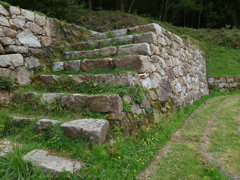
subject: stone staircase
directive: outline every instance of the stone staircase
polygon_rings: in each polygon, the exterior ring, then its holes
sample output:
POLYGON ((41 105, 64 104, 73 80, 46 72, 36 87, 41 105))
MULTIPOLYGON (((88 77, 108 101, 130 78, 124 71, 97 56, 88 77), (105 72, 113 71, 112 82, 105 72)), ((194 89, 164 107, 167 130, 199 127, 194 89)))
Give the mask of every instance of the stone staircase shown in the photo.
MULTIPOLYGON (((63 92, 46 92, 42 93, 34 92, 26 92, 22 93, 24 103, 31 103, 38 99, 41 104, 50 104, 54 102, 68 110, 81 112, 86 109, 96 112, 109 114, 109 119, 80 119, 62 123, 58 120, 17 117, 12 117, 12 123, 16 126, 36 120, 36 131, 39 132, 48 130, 54 126, 59 125, 64 134, 70 138, 82 138, 86 140, 91 144, 100 144, 105 142, 112 124, 120 124, 120 127, 127 126, 126 122, 132 121, 128 118, 142 115, 143 119, 149 109, 153 109, 152 120, 155 117, 159 118, 160 114, 169 110, 163 105, 167 102, 171 102, 174 106, 182 106, 191 103, 202 96, 208 93, 205 63, 202 53, 195 45, 185 42, 178 36, 169 32, 155 23, 147 25, 139 26, 102 33, 94 32, 89 36, 85 37, 86 41, 73 44, 72 47, 74 51, 65 52, 65 60, 52 63, 52 73, 44 74, 39 75, 39 79, 42 84, 46 86, 53 85, 62 79, 66 78, 70 79, 79 86, 87 82, 92 82, 100 84, 107 87, 130 86, 138 86, 146 90, 146 94, 142 94, 142 102, 137 102, 129 95, 114 94, 110 93, 102 94, 86 94, 63 92), (127 101, 131 108, 131 113, 124 111, 124 105, 127 101), (124 72, 115 72, 121 68, 124 72), (108 71, 108 73, 102 73, 102 71, 108 71)), ((36 149, 24 155, 23 159, 35 166, 53 174, 66 171, 73 173, 84 167, 82 162, 64 158, 44 150, 36 149)))

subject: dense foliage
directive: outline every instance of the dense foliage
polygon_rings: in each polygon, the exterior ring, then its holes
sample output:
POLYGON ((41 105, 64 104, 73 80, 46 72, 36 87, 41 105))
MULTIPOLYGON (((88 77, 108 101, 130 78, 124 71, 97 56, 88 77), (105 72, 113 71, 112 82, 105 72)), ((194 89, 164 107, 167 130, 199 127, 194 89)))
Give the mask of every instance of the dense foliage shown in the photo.
POLYGON ((239 0, 228 0, 227 2, 222 0, 146 0, 114 0, 116 1, 108 0, 40 0, 42 1, 34 0, 6 0, 10 3, 16 5, 26 8, 40 11, 58 18, 64 18, 66 10, 70 7, 82 11, 84 6, 94 10, 98 9, 110 10, 114 10, 118 9, 125 12, 142 14, 150 16, 162 21, 166 21, 175 25, 181 26, 185 26, 197 28, 203 27, 214 28, 224 27, 235 28, 240 26, 240 18, 238 18, 240 15, 240 4, 239 0))

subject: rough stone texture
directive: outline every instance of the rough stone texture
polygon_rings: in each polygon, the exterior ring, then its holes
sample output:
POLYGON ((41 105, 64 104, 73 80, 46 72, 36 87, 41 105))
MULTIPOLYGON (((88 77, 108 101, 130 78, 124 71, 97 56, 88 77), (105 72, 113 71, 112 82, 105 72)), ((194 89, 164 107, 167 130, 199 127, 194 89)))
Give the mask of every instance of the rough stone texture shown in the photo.
POLYGON ((27 70, 27 69, 23 67, 19 67, 17 68, 11 72, 11 76, 15 78, 16 79, 18 84, 21 85, 29 85, 31 82, 31 77, 32 73, 27 70))
POLYGON ((23 29, 24 25, 25 25, 26 21, 25 17, 20 15, 17 15, 17 16, 10 20, 11 25, 21 29, 23 29))
POLYGON ((15 6, 10 6, 9 9, 10 14, 13 15, 17 15, 21 14, 21 12, 20 8, 19 8, 15 6))
POLYGON ((9 12, 0 4, 0 14, 5 16, 9 16, 9 12))
POLYGON ((126 45, 120 46, 118 50, 118 55, 152 55, 151 49, 149 44, 147 43, 139 43, 141 44, 126 45))
POLYGON ((155 44, 159 43, 157 41, 157 35, 155 33, 151 32, 147 33, 146 33, 134 35, 133 42, 136 43, 140 43, 142 42, 155 44))
POLYGON ((71 94, 73 95, 63 96, 61 102, 66 108, 73 110, 82 110, 83 108, 87 108, 89 109, 97 112, 114 113, 122 112, 123 110, 123 106, 122 101, 119 95, 89 95, 75 94, 71 94))
POLYGON ((7 140, 0 140, 0 157, 5 156, 7 153, 12 152, 13 148, 14 147, 12 142, 7 140))
POLYGON ((17 35, 18 40, 22 43, 20 44, 22 44, 28 47, 39 48, 41 47, 41 45, 37 37, 33 35, 30 31, 31 30, 26 30, 21 33, 17 35))
POLYGON ((16 43, 15 42, 12 38, 8 37, 0 37, 0 43, 4 46, 8 45, 12 45, 16 43))
POLYGON ((96 50, 82 51, 66 52, 65 54, 65 58, 68 59, 74 58, 85 57, 94 57, 99 56, 99 51, 101 50, 97 49, 94 49, 96 50))
POLYGON ((4 30, 4 35, 8 37, 12 37, 12 38, 16 37, 17 33, 17 31, 10 28, 5 27, 3 28, 4 30))
POLYGON ((5 77, 10 77, 11 73, 11 71, 9 69, 5 68, 0 68, 0 76, 5 77))
POLYGON ((45 119, 41 119, 37 121, 36 124, 36 128, 39 132, 49 130, 53 127, 54 124, 60 123, 60 121, 56 120, 45 119))
POLYGON ((240 77, 238 76, 234 77, 209 77, 208 79, 208 83, 210 87, 210 88, 215 87, 217 87, 225 91, 231 91, 232 89, 236 89, 236 88, 240 89, 240 77))
POLYGON ((54 72, 64 70, 64 62, 54 62, 52 65, 52 71, 54 72))
POLYGON ((5 54, 5 52, 3 47, 0 43, 0 55, 5 54))
POLYGON ((53 153, 43 150, 37 149, 30 152, 23 156, 23 160, 27 162, 32 164, 33 167, 39 168, 43 170, 47 173, 57 174, 63 172, 67 172, 74 173, 78 171, 83 167, 83 163, 75 160, 68 159, 55 155, 53 155, 53 153))
POLYGON ((46 25, 46 17, 44 16, 38 15, 40 14, 35 14, 35 20, 36 24, 40 25, 38 26, 42 26, 46 25))
POLYGON ((29 123, 34 120, 34 118, 20 117, 13 117, 11 118, 12 120, 13 125, 18 126, 25 125, 29 123))
POLYGON ((25 66, 30 69, 32 69, 40 66, 41 65, 38 59, 33 57, 27 57, 29 58, 25 58, 25 66))
POLYGON ((66 135, 72 138, 82 138, 86 139, 92 144, 99 144, 103 143, 106 139, 108 132, 109 127, 109 123, 107 120, 101 119, 82 119, 78 120, 72 121, 62 124, 60 128, 64 131, 65 135, 66 135))
POLYGON ((5 48, 5 53, 15 53, 24 54, 28 53, 28 48, 23 46, 10 45, 5 48))
POLYGON ((0 16, 0 25, 3 26, 10 27, 10 25, 8 19, 4 17, 0 16))
POLYGON ((21 13, 27 20, 34 21, 35 16, 33 12, 32 11, 24 10, 26 9, 21 9, 21 13))
POLYGON ((111 46, 112 47, 101 48, 99 52, 99 55, 102 56, 112 56, 117 54, 117 47, 111 46))
POLYGON ((42 28, 40 26, 33 22, 28 22, 25 24, 25 28, 29 29, 31 31, 35 34, 43 34, 44 32, 42 28))
POLYGON ((81 61, 80 60, 76 60, 74 61, 68 61, 64 62, 64 69, 68 71, 72 71, 76 72, 80 71, 80 67, 81 61))
POLYGON ((4 68, 13 67, 15 68, 16 67, 23 66, 24 64, 24 60, 22 55, 20 54, 13 54, 9 55, 0 55, 0 67, 6 67, 4 68))
POLYGON ((51 84, 55 83, 58 79, 66 78, 71 78, 72 80, 78 84, 80 84, 86 82, 96 82, 100 84, 113 86, 126 85, 132 86, 141 84, 138 78, 138 74, 130 72, 121 72, 121 73, 101 74, 96 74, 76 75, 64 75, 60 76, 52 75, 41 75, 40 77, 41 81, 47 85, 47 84, 51 84))
POLYGON ((11 101, 11 99, 13 95, 13 93, 9 92, 10 91, 0 90, 0 105, 2 105, 9 104, 11 101))
POLYGON ((50 102, 58 98, 59 98, 65 94, 63 93, 44 93, 41 98, 41 101, 44 102, 50 102))
POLYGON ((100 59, 94 60, 88 59, 81 62, 81 70, 85 72, 90 72, 96 70, 113 70, 114 68, 113 62, 111 58, 103 58, 105 59, 100 59))

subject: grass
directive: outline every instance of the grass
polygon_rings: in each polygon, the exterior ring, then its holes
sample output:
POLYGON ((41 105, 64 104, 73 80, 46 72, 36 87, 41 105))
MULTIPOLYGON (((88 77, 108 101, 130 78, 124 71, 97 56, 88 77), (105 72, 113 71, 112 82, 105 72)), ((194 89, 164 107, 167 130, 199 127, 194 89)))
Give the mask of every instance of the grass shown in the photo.
POLYGON ((0 124, 2 124, 4 128, 0 133, 0 135, 13 141, 20 142, 25 145, 19 150, 19 153, 9 154, 4 161, 0 160, 0 169, 8 169, 8 171, 0 171, 0 176, 6 179, 13 179, 17 177, 23 177, 23 179, 46 179, 46 177, 41 171, 37 171, 28 165, 23 169, 19 167, 25 166, 24 162, 20 161, 13 166, 10 162, 13 162, 27 152, 33 149, 38 148, 57 151, 61 155, 81 160, 88 165, 86 168, 82 169, 78 175, 73 176, 66 174, 61 175, 61 178, 54 178, 48 175, 47 179, 117 179, 135 179, 138 174, 150 163, 157 152, 169 139, 174 132, 181 127, 187 117, 203 103, 208 99, 219 94, 220 93, 206 96, 197 101, 193 104, 181 109, 178 113, 170 117, 162 118, 160 123, 146 127, 142 127, 140 133, 131 137, 124 135, 120 129, 116 127, 112 127, 109 138, 115 141, 116 143, 112 145, 107 143, 90 147, 82 139, 70 140, 62 134, 58 127, 57 127, 49 133, 39 134, 34 129, 34 124, 18 129, 11 126, 8 119, 5 114, 1 112, 0 124))
POLYGON ((209 147, 209 151, 214 158, 220 160, 220 164, 227 170, 235 173, 236 174, 240 174, 240 154, 239 150, 240 144, 239 138, 240 140, 240 135, 238 131, 239 126, 238 122, 238 118, 240 118, 240 96, 239 96, 235 98, 231 104, 227 104, 221 112, 218 119, 216 129, 212 136, 211 141, 211 143, 209 147))
POLYGON ((201 158, 201 154, 199 150, 199 143, 207 123, 211 119, 211 115, 216 108, 223 100, 228 97, 220 97, 212 98, 203 108, 199 109, 199 111, 192 119, 188 126, 184 128, 182 133, 172 145, 170 148, 170 153, 167 155, 165 155, 159 165, 158 165, 156 174, 151 179, 193 179, 197 180, 206 179, 214 179, 218 180, 223 179, 227 179, 214 168, 210 166, 205 165, 201 158))

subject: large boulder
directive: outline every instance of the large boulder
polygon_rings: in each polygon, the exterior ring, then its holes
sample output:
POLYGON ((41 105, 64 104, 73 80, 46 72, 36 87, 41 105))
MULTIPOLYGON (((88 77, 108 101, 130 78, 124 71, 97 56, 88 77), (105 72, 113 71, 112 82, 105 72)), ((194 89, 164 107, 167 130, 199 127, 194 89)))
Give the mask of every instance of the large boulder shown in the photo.
POLYGON ((47 173, 51 173, 57 175, 58 173, 67 172, 74 173, 78 171, 83 167, 83 163, 79 161, 69 159, 57 156, 58 155, 52 155, 54 154, 44 150, 37 149, 30 152, 23 156, 23 160, 29 163, 31 163, 31 165, 37 168, 39 168, 43 170, 47 173))
POLYGON ((39 48, 41 47, 41 45, 37 37, 33 35, 33 33, 29 30, 26 29, 26 30, 18 34, 17 37, 21 44, 22 44, 28 47, 39 48))
POLYGON ((66 135, 72 138, 82 138, 86 139, 92 144, 99 144, 103 143, 106 139, 108 133, 109 123, 107 120, 101 119, 81 119, 79 120, 71 121, 63 124, 61 125, 61 129, 64 131, 65 135, 66 135))

